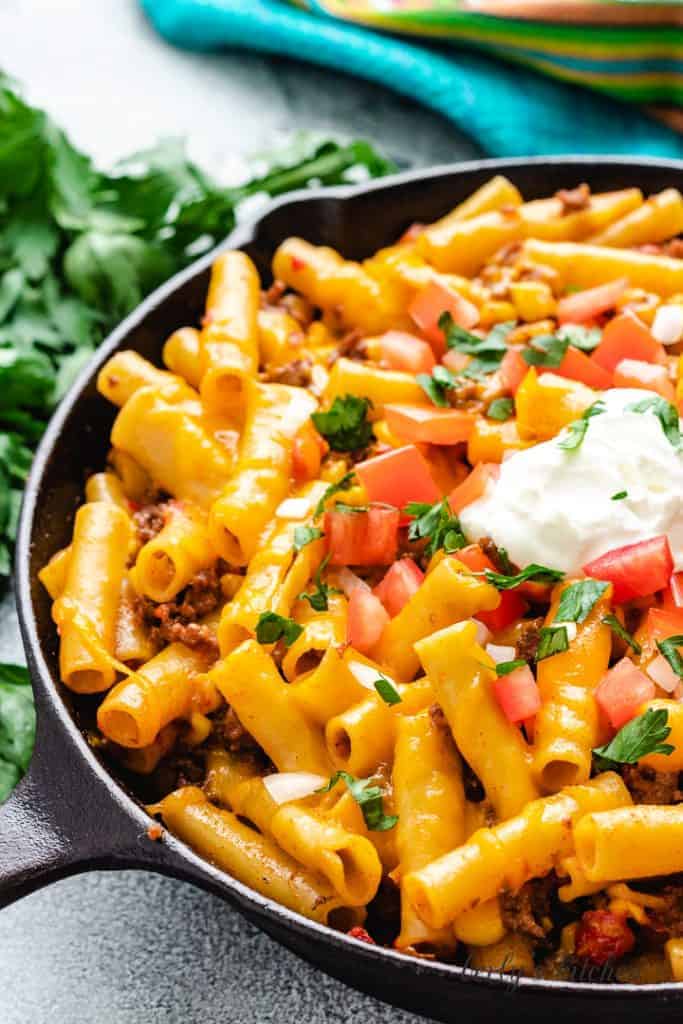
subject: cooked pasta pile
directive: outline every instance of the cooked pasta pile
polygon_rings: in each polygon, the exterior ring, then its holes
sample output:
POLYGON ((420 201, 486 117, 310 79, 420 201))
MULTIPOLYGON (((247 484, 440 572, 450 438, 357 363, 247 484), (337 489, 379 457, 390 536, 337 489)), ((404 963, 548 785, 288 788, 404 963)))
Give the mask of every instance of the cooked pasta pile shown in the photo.
POLYGON ((587 184, 527 203, 509 180, 496 176, 436 224, 411 226, 400 240, 358 264, 296 237, 279 245, 267 291, 247 254, 227 251, 215 260, 202 325, 181 327, 164 343, 162 371, 131 350, 116 353, 99 373, 99 391, 118 408, 107 468, 88 479, 69 547, 57 553, 41 572, 60 637, 60 676, 70 691, 100 696, 95 743, 159 796, 148 812, 207 859, 247 885, 307 917, 406 953, 549 977, 683 980, 683 681, 683 550, 678 409, 683 397, 683 198, 672 188, 645 200, 639 188, 592 195, 587 184))

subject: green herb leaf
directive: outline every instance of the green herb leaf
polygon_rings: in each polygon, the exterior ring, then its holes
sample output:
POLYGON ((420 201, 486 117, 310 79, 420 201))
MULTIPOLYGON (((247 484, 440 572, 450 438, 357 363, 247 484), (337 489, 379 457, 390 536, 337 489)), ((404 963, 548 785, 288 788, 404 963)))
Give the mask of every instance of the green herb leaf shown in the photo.
POLYGON ((642 647, 628 631, 624 627, 617 617, 612 614, 604 616, 601 620, 602 623, 609 626, 617 637, 624 643, 632 649, 636 655, 642 654, 642 647))
POLYGON ((32 752, 35 732, 35 713, 28 671, 23 667, 7 664, 0 664, 0 804, 4 801, 27 769, 32 752))
POLYGON ((437 365, 431 374, 417 374, 416 379, 418 384, 436 406, 444 408, 449 405, 446 395, 447 391, 457 386, 457 377, 444 366, 437 365))
POLYGON ((602 400, 598 400, 585 410, 581 417, 568 425, 565 429, 563 438, 559 443, 559 447, 567 451, 573 451, 578 449, 583 441, 588 428, 590 419, 605 412, 606 408, 605 404, 602 400))
POLYGON ((600 761, 610 764, 634 764, 647 755, 656 753, 670 755, 676 747, 663 742, 670 734, 671 730, 668 724, 668 713, 666 709, 657 709, 649 708, 645 713, 629 721, 614 737, 608 744, 593 749, 600 761))
POLYGON ((340 480, 335 483, 329 485, 323 493, 314 511, 314 518, 317 518, 323 514, 327 501, 336 494, 348 490, 352 487, 355 476, 355 471, 351 470, 346 473, 340 480))
POLYGON ((385 677, 380 675, 374 684, 376 691, 386 704, 391 705, 395 705, 402 702, 401 696, 394 683, 385 677))
POLYGON ((417 540, 429 538, 429 542, 425 549, 425 554, 429 557, 442 548, 448 553, 458 550, 466 545, 467 541, 462 531, 459 519, 452 512, 446 498, 432 505, 416 502, 409 503, 404 510, 407 515, 414 517, 409 527, 408 536, 409 540, 417 540))
POLYGON ((306 546, 314 541, 323 537, 324 533, 320 528, 308 526, 297 526, 294 531, 293 538, 293 546, 295 551, 299 552, 306 546))
POLYGON ((507 349, 506 338, 516 325, 514 321, 506 322, 495 325, 483 339, 454 323, 450 313, 444 312, 439 319, 439 325, 445 334, 447 347, 473 357, 469 364, 458 376, 469 378, 480 379, 495 371, 498 367, 507 349))
POLYGON ((486 414, 489 418, 500 421, 505 421, 511 418, 514 414, 514 400, 511 398, 499 398, 492 401, 486 410, 486 414))
POLYGON ((626 499, 628 495, 627 491, 623 490, 615 493, 611 497, 611 501, 616 501, 626 499))
POLYGON ((581 623, 587 618, 595 604, 608 588, 608 583, 592 579, 585 579, 571 584, 562 592, 555 618, 556 622, 572 622, 581 623))
POLYGON ((328 610, 328 599, 331 594, 339 594, 341 591, 322 582, 321 575, 325 569, 329 561, 329 553, 321 563, 316 573, 314 580, 316 587, 315 591, 309 593, 303 592, 298 595, 298 599, 308 601, 313 609, 320 612, 328 610))
POLYGON ((536 654, 536 661, 540 661, 559 653, 562 653, 568 650, 569 646, 568 632, 566 626, 551 626, 542 627, 539 634, 539 642, 536 654))
POLYGON ((525 362, 531 366, 540 366, 546 368, 556 368, 560 366, 569 346, 569 340, 555 335, 540 335, 531 339, 528 348, 523 349, 521 354, 525 362))
POLYGON ((683 677, 683 658, 678 650, 683 644, 683 635, 673 635, 662 641, 657 641, 657 646, 661 654, 667 661, 674 672, 679 676, 683 677))
POLYGON ((507 676, 518 669, 527 665, 527 662, 523 659, 518 659, 510 661, 498 663, 496 666, 496 673, 498 677, 507 676))
POLYGON ((303 632, 303 627, 290 618, 284 617, 271 611, 267 611, 260 614, 256 627, 256 639, 261 644, 273 644, 283 639, 286 647, 290 647, 303 632))
POLYGON ((311 419, 318 432, 326 439, 332 450, 341 452, 354 451, 366 448, 374 438, 372 427, 367 417, 373 403, 367 398, 348 394, 342 397, 337 396, 328 411, 312 413, 311 419))
POLYGON ((525 582, 530 581, 542 583, 555 583, 561 581, 564 577, 564 572, 546 567, 535 563, 531 563, 518 573, 511 575, 501 573, 488 569, 483 570, 486 580, 499 590, 506 590, 513 589, 525 582))
POLYGON ((600 328, 592 327, 588 327, 578 324, 566 324, 558 328, 556 333, 559 338, 563 340, 567 340, 570 345, 583 351, 591 351, 596 348, 600 341, 602 336, 602 332, 600 328))
POLYGON ((316 792, 321 793, 330 792, 339 781, 344 781, 348 788, 353 798, 359 805, 362 811, 365 822, 370 831, 387 831, 394 827, 399 819, 397 815, 385 815, 383 807, 383 793, 380 787, 373 783, 373 779, 357 779, 352 775, 344 771, 337 771, 331 777, 328 783, 316 792))
POLYGON ((673 447, 680 452, 682 445, 679 423, 679 415, 675 406, 660 395, 652 395, 644 399, 626 406, 626 411, 641 413, 651 412, 658 417, 665 435, 673 447))

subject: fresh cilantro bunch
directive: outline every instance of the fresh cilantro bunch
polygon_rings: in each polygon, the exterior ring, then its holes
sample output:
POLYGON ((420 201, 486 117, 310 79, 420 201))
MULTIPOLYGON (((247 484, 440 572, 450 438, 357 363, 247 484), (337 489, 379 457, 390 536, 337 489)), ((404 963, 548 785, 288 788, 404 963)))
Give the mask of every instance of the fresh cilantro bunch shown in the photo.
POLYGON ((0 665, 0 804, 4 801, 26 770, 32 753, 35 729, 35 713, 28 671, 23 667, 11 665, 0 665))

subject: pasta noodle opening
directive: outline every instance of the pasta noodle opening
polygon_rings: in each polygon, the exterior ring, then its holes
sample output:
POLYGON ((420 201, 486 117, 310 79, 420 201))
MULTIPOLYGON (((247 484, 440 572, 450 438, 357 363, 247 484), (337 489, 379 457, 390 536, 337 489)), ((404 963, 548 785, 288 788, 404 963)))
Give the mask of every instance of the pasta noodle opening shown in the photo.
POLYGON ((343 882, 348 897, 351 901, 360 903, 365 902, 368 887, 367 874, 363 869, 362 865, 351 847, 342 847, 335 852, 342 870, 343 882))
POLYGON ((295 676, 299 676, 310 672, 319 667, 325 652, 321 650, 313 649, 304 653, 297 659, 295 667, 295 676))
POLYGON ((547 763, 544 767, 541 774, 541 782, 544 790, 551 793, 558 792, 568 786, 576 785, 580 781, 579 777, 579 766, 571 762, 563 760, 554 760, 547 763))
POLYGON ((249 562, 243 551, 239 538, 231 531, 223 526, 219 530, 218 535, 220 542, 220 554, 227 562, 237 565, 245 565, 249 562))
POLYGON ((127 748, 135 748, 140 746, 140 730, 134 715, 125 711, 112 709, 100 714, 106 719, 104 731, 111 740, 127 748))
POLYGON ((161 594, 165 597, 166 593, 172 586, 176 577, 176 565, 172 558, 164 551, 155 551, 149 561, 148 570, 149 575, 148 583, 157 593, 161 594))
POLYGON ((95 669, 80 669, 66 674, 64 681, 69 688, 75 692, 84 694, 101 692, 105 688, 104 681, 105 675, 102 671, 95 669))
POLYGON ((337 764, 346 764, 350 761, 352 745, 349 733, 342 727, 338 727, 330 732, 328 743, 333 759, 337 764))

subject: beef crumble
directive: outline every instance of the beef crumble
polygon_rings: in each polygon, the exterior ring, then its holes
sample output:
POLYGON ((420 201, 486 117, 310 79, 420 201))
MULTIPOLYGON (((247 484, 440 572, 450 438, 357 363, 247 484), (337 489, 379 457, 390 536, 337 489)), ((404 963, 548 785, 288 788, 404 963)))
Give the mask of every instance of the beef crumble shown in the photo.
POLYGON ((157 501, 145 505, 133 513, 133 521, 137 532, 137 536, 140 544, 145 544, 152 540, 162 529, 165 524, 167 503, 157 501))
POLYGON ((540 640, 540 636, 541 620, 529 620, 521 625, 519 636, 515 645, 515 658, 530 662, 534 662, 540 640))
POLYGON ((679 772, 660 772, 647 765, 636 764, 630 765, 623 765, 622 772, 624 781, 636 804, 646 804, 669 805, 681 802, 683 798, 683 793, 679 787, 679 772))
POLYGON ((561 189, 556 192, 555 196, 560 202, 562 206, 562 215, 565 216, 568 214, 584 210, 590 206, 591 194, 590 186, 585 182, 572 189, 561 189))
POLYGON ((173 601, 156 603, 147 598, 139 597, 136 603, 136 610, 142 621, 150 630, 153 639, 158 643, 180 642, 194 649, 203 648, 208 656, 214 658, 218 656, 218 645, 213 629, 197 621, 216 609, 222 600, 221 577, 227 570, 226 564, 220 559, 215 565, 196 574, 188 586, 173 601))
POLYGON ((281 366, 270 367, 260 375, 266 381, 298 387, 309 387, 311 382, 312 360, 307 357, 293 360, 281 366))
POLYGON ((501 912, 503 924, 511 931, 525 935, 536 942, 543 942, 553 929, 552 901, 558 886, 558 880, 554 873, 527 882, 516 892, 504 892, 501 898, 501 912))

